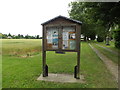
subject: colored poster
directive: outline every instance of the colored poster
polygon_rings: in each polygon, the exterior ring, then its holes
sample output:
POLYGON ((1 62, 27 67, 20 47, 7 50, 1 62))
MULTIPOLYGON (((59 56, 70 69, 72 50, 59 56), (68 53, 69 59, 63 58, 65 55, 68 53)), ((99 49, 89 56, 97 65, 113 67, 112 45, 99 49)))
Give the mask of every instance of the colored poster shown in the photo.
POLYGON ((58 45, 58 38, 54 38, 52 42, 53 42, 53 45, 58 45))
POLYGON ((52 45, 53 43, 52 47, 53 49, 57 49, 58 47, 58 30, 53 30, 52 33, 52 45))
POLYGON ((53 49, 51 48, 56 49, 58 48, 58 29, 57 28, 49 27, 51 28, 47 28, 47 35, 46 33, 47 37, 46 36, 47 40, 47 48, 49 48, 53 49))
POLYGON ((54 41, 52 41, 53 43, 52 48, 56 49, 57 47, 58 49, 58 38, 51 39, 54 41))
POLYGON ((69 39, 75 39, 75 32, 69 32, 69 39))
POLYGON ((54 37, 58 37, 58 30, 52 30, 52 36, 54 37))

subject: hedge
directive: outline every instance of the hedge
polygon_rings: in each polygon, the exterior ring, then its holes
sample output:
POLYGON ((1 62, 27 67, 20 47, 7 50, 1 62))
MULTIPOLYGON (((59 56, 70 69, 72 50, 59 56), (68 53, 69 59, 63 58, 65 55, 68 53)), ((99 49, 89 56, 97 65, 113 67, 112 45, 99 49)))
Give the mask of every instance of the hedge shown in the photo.
POLYGON ((120 48, 120 29, 118 29, 114 31, 114 33, 115 45, 116 48, 120 48))

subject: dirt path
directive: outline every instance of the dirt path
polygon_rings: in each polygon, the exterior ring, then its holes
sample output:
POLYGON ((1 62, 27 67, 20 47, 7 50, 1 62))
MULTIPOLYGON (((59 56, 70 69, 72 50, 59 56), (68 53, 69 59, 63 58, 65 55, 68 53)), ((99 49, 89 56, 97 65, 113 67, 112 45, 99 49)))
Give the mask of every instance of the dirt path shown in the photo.
POLYGON ((98 44, 95 44, 100 47, 101 47, 110 52, 117 55, 118 57, 118 52, 112 50, 106 47, 104 47, 98 44))
POLYGON ((105 64, 107 68, 115 78, 115 79, 118 83, 118 65, 113 62, 111 61, 113 60, 111 60, 104 55, 95 48, 90 44, 89 45, 93 50, 100 58, 105 64))

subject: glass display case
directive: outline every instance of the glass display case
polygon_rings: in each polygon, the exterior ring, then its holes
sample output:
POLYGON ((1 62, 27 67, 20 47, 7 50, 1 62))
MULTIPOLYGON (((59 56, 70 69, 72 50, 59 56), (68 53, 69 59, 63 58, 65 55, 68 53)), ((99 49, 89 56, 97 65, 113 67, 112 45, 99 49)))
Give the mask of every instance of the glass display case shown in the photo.
POLYGON ((56 49, 71 50, 75 50, 76 48, 76 36, 75 32, 76 34, 75 27, 73 26, 68 26, 59 28, 55 27, 48 27, 46 30, 47 44, 47 49, 56 49), (61 41, 63 42, 60 42, 61 41))

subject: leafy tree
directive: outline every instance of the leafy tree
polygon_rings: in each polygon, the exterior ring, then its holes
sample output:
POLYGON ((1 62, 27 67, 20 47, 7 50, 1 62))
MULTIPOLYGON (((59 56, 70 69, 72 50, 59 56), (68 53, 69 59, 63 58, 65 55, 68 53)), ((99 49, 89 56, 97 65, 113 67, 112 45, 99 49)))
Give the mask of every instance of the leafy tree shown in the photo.
POLYGON ((37 35, 36 39, 39 39, 39 35, 37 35))
POLYGON ((24 36, 22 35, 19 36, 22 38, 24 38, 24 36))
POLYGON ((2 39, 7 39, 7 34, 2 34, 2 39))
POLYGON ((95 22, 94 24, 92 19, 88 17, 90 15, 84 11, 86 10, 84 9, 88 9, 84 7, 84 3, 78 2, 72 2, 68 5, 72 8, 71 9, 69 12, 70 18, 72 18, 77 20, 82 21, 83 25, 82 23, 82 31, 80 32, 84 35, 84 39, 85 41, 87 36, 87 38, 91 38, 92 40, 96 39, 94 38, 96 34, 96 33, 94 29, 93 29, 95 25, 95 22))
POLYGON ((9 36, 11 36, 10 32, 8 35, 9 36))
POLYGON ((95 34, 100 35, 98 36, 103 37, 100 39, 105 39, 105 38, 109 33, 109 29, 115 24, 119 24, 120 22, 120 12, 118 12, 120 9, 120 2, 80 2, 76 1, 78 2, 72 2, 68 5, 71 7, 71 11, 70 9, 69 14, 71 18, 79 20, 83 22, 82 29, 82 33, 83 33, 85 37, 89 37, 94 35, 95 34))
POLYGON ((120 28, 118 28, 114 30, 114 34, 115 42, 115 47, 120 49, 120 28))

